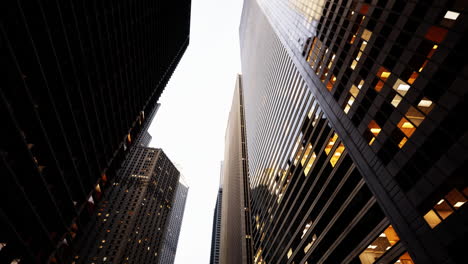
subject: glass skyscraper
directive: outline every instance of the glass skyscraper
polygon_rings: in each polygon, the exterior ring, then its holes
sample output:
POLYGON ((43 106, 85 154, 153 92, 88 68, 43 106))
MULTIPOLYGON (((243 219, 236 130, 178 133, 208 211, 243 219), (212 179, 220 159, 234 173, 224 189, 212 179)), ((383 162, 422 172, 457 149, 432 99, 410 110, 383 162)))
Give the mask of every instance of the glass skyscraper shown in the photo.
POLYGON ((245 0, 240 27, 243 102, 248 168, 247 173, 249 186, 237 195, 248 193, 251 199, 236 206, 249 208, 251 229, 252 255, 247 257, 258 263, 460 263, 466 260, 465 239, 468 234, 466 206, 468 192, 465 172, 468 157, 466 146, 467 127, 461 115, 466 107, 466 35, 465 1, 434 2, 430 1, 365 1, 245 0))
POLYGON ((149 124, 149 119, 165 86, 189 44, 190 14, 190 0, 176 1, 63 1, 6 1, 0 2, 0 50, 4 78, 0 90, 0 117, 2 121, 0 148, 0 263, 64 263, 70 256, 70 247, 76 237, 83 234, 83 229, 96 214, 96 205, 115 178, 117 172, 135 141, 149 124))

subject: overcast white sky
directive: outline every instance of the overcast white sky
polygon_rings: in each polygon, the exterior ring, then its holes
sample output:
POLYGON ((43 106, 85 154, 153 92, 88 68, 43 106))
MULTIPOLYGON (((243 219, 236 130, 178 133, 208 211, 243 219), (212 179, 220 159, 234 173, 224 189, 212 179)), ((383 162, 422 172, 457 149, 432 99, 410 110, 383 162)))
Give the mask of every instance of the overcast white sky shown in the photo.
POLYGON ((161 106, 149 130, 153 138, 150 146, 163 149, 173 163, 178 164, 190 187, 176 257, 176 264, 189 263, 200 264, 209 263, 213 214, 219 182, 220 164, 224 154, 224 135, 235 83, 236 74, 240 72, 240 55, 238 33, 242 4, 242 0, 192 0, 191 30, 189 46, 160 99, 161 106))

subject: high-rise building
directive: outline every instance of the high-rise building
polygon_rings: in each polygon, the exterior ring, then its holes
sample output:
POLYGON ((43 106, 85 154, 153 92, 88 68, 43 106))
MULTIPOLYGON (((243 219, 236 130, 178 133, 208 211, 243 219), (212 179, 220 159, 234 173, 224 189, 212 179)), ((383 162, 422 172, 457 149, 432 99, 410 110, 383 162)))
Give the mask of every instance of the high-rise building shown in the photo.
POLYGON ((141 132, 137 138, 136 137, 134 146, 149 147, 149 145, 153 137, 149 134, 148 130, 161 104, 157 103, 155 108, 153 108, 146 118, 147 122, 142 125, 141 132))
POLYGON ((148 121, 147 115, 153 111, 160 95, 189 43, 190 0, 173 1, 128 1, 87 2, 73 1, 2 1, 0 11, 0 37, 4 82, 0 91, 0 117, 2 121, 0 154, 0 263, 62 263, 76 235, 82 233, 82 227, 91 219, 93 204, 99 200, 104 189, 108 188, 131 146, 148 121))
POLYGON ((177 189, 179 185, 179 172, 167 157, 161 149, 134 147, 124 163, 112 185, 105 194, 104 198, 97 206, 97 212, 87 229, 85 235, 77 239, 73 246, 74 253, 71 259, 71 263, 81 263, 85 264, 98 263, 159 263, 163 247, 170 223, 171 214, 176 210, 179 217, 180 208, 185 202, 186 187, 179 190, 179 201, 177 201, 177 189))
POLYGON ((236 79, 236 85, 225 135, 225 150, 222 171, 222 179, 221 220, 219 250, 219 263, 227 264, 244 263, 252 263, 251 255, 252 251, 250 228, 250 213, 248 180, 247 167, 247 156, 243 107, 241 75, 238 75, 236 79))
POLYGON ((213 217, 212 238, 211 243, 210 264, 220 264, 220 250, 221 228, 221 223, 222 205, 223 183, 223 162, 221 162, 220 171, 220 181, 214 212, 213 217))
POLYGON ((211 243, 210 264, 219 264, 220 262, 220 242, 221 220, 221 216, 222 194, 222 187, 220 187, 218 191, 215 208, 213 218, 212 238, 211 243))
POLYGON ((181 175, 181 179, 177 186, 174 203, 170 215, 169 220, 162 247, 159 262, 161 264, 174 264, 176 254, 180 231, 181 229, 187 196, 189 188, 186 183, 183 182, 183 178, 181 175))
MULTIPOLYGON (((466 98, 468 27, 465 1, 373 1, 245 0, 240 28, 243 105, 245 120, 250 195, 251 235, 254 263, 462 263, 466 262, 467 208, 468 184, 464 172, 468 157, 466 150, 467 126, 460 115, 467 106, 466 98)), ((230 145, 242 139, 238 136, 225 145, 231 156, 237 153, 230 145)))

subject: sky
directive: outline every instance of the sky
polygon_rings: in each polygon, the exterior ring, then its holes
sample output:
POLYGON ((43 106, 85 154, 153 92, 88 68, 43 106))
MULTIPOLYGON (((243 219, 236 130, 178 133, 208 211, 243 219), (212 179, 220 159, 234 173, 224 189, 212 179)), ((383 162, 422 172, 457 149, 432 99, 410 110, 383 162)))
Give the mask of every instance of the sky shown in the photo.
POLYGON ((238 30, 243 0, 192 0, 191 29, 189 46, 166 87, 159 101, 161 105, 148 131, 153 137, 150 147, 161 148, 179 169, 189 185, 189 189, 176 257, 175 264, 188 263, 209 263, 213 214, 219 185, 220 165, 224 155, 224 135, 234 89, 236 76, 240 71, 240 56, 238 30))

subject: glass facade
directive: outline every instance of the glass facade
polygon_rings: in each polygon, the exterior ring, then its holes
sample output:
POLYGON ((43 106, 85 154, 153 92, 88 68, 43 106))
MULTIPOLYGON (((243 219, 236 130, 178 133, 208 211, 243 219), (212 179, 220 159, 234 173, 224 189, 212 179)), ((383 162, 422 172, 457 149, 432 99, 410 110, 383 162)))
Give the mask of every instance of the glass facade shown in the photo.
POLYGON ((1 1, 0 57, 2 61, 4 78, 0 90, 0 118, 2 122, 0 150, 0 263, 64 263, 69 256, 71 243, 78 237, 96 212, 93 204, 99 202, 115 177, 119 168, 136 140, 149 124, 151 115, 165 86, 189 44, 190 16, 190 0, 174 2, 117 0, 101 2, 71 1, 19 1, 1 1))
POLYGON ((245 0, 240 29, 242 69, 243 74, 251 193, 251 209, 255 263, 314 263, 318 262, 389 263, 439 263, 446 261, 458 262, 463 259, 463 239, 468 233, 466 226, 466 178, 464 174, 468 158, 466 138, 467 127, 461 115, 466 107, 466 93, 467 25, 464 14, 466 6, 465 1, 351 1, 245 0), (369 204, 359 211, 359 205, 336 211, 335 221, 322 230, 319 219, 307 217, 316 210, 321 218, 330 214, 317 208, 317 203, 333 203, 333 196, 318 197, 313 188, 331 182, 334 174, 344 170, 346 159, 349 163, 348 171, 363 182, 361 191, 349 193, 345 200, 353 201, 354 196, 364 195, 368 201, 375 199, 377 213, 366 215, 372 208, 369 204), (357 235, 348 229, 341 229, 339 220, 341 216, 355 223, 370 221, 357 235), (394 243, 379 236, 390 237, 384 229, 390 225, 399 242, 394 243), (353 240, 356 247, 344 249, 339 242, 353 240))

